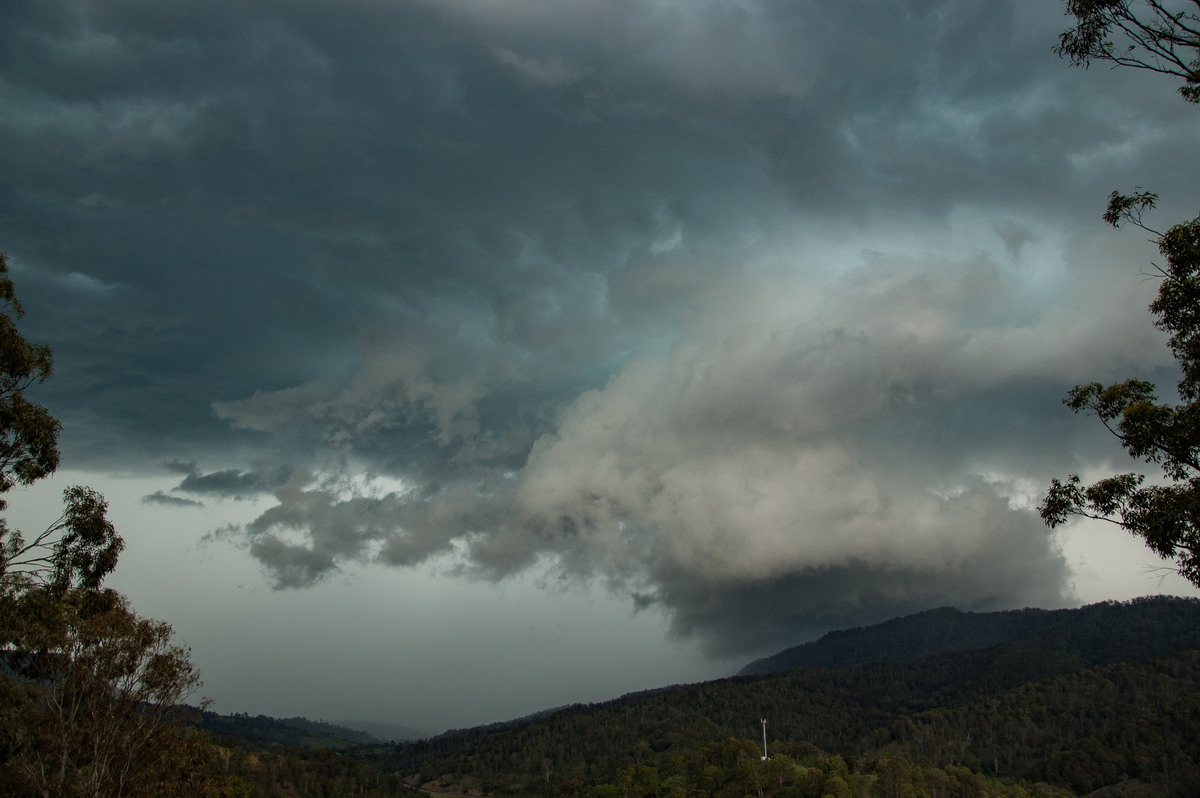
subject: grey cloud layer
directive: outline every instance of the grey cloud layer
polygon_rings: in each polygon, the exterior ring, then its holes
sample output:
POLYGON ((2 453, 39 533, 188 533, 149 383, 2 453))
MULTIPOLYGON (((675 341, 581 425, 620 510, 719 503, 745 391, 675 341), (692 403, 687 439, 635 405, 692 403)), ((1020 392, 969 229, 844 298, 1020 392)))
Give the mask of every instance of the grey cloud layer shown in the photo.
POLYGON ((171 462, 166 464, 167 471, 185 475, 175 490, 186 493, 227 497, 238 499, 265 493, 270 493, 288 483, 292 476, 292 469, 286 466, 274 468, 265 473, 247 470, 230 469, 204 474, 194 461, 189 463, 171 462))
POLYGON ((1056 7, 994 1, 875 4, 768 2, 275 2, 183 4, 10 0, 0 12, 0 229, 29 309, 29 335, 55 346, 60 376, 45 390, 75 464, 104 469, 173 461, 181 483, 146 500, 168 504, 274 492, 278 503, 237 535, 282 586, 310 585, 348 562, 371 560, 406 566, 443 560, 494 579, 534 565, 571 578, 593 578, 670 612, 677 633, 703 635, 715 652, 751 648, 778 637, 941 603, 981 608, 1066 601, 1070 574, 1027 504, 1029 489, 1096 450, 1062 417, 1056 399, 1071 383, 1164 363, 1132 273, 1149 254, 1137 239, 1106 239, 1095 217, 1108 190, 1140 182, 1181 203, 1196 175, 1176 162, 1177 146, 1197 143, 1194 118, 1166 87, 1137 75, 1072 73, 1049 52, 1063 20, 1056 7), (392 481, 371 489, 355 474, 392 481))
MULTIPOLYGON (((317 581, 340 564, 368 558, 409 567, 442 556, 457 556, 460 566, 494 579, 547 561, 565 577, 600 577, 644 604, 664 604, 679 634, 701 634, 715 653, 731 653, 821 628, 944 603, 977 608, 1065 602, 1069 577, 1065 565, 1023 494, 1029 461, 1045 463, 1045 448, 1070 442, 1060 426, 1021 419, 1052 401, 1057 385, 1096 332, 1092 319, 963 328, 962 314, 981 288, 972 264, 900 261, 851 273, 815 307, 781 277, 768 286, 789 299, 771 299, 757 280, 727 286, 668 353, 634 359, 603 386, 580 394, 532 444, 522 467, 509 470, 429 416, 420 399, 392 404, 388 419, 425 416, 461 469, 457 475, 410 470, 411 489, 373 498, 295 483, 248 529, 252 547, 286 587, 317 581), (1029 453, 1027 435, 1039 435, 1037 450, 1029 453), (754 313, 729 313, 741 304, 754 313)), ((280 422, 314 407, 288 391, 222 406, 229 418, 280 422)), ((319 405, 326 417, 384 405, 359 393, 357 380, 319 405)), ((1128 361, 1153 360, 1160 343, 1153 334, 1131 334, 1128 361)), ((372 373, 408 384, 404 371, 372 373)))

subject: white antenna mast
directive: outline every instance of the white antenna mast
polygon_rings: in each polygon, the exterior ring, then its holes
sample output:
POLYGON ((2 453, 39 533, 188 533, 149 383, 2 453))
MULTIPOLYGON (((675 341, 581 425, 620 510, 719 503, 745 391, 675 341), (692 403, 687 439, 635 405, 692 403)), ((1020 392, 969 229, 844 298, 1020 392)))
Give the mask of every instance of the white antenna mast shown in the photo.
POLYGON ((766 729, 767 725, 767 719, 763 718, 761 721, 763 733, 763 752, 762 761, 768 760, 767 741, 767 733, 766 729))

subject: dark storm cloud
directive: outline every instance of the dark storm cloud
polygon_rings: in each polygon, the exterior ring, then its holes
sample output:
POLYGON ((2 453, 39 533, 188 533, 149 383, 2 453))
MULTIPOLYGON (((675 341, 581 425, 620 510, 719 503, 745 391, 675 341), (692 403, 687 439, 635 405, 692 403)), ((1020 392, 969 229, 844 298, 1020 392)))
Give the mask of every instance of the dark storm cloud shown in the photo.
POLYGON ((291 478, 293 469, 286 466, 277 467, 266 473, 229 469, 203 474, 194 461, 189 463, 171 462, 166 464, 167 471, 186 475, 174 490, 195 494, 206 494, 232 498, 244 498, 258 494, 269 493, 287 484, 291 478))
POLYGON ((204 503, 182 497, 172 496, 160 490, 142 497, 142 502, 148 504, 158 504, 177 507, 202 507, 204 503))
MULTIPOLYGON (((900 610, 950 603, 978 608, 1062 604, 1068 574, 1051 538, 1029 506, 1020 506, 1024 476, 1045 466, 1048 452, 1071 443, 1066 426, 1037 420, 1057 399, 1062 374, 1071 372, 1101 323, 1092 317, 1027 325, 962 323, 964 314, 993 284, 985 264, 874 260, 813 302, 784 280, 727 282, 706 300, 711 306, 667 353, 633 360, 602 387, 581 394, 532 446, 522 467, 505 471, 480 450, 459 451, 458 477, 408 471, 409 485, 378 498, 296 481, 248 531, 281 587, 317 579, 360 557, 408 567, 443 556, 457 556, 461 567, 487 578, 500 578, 549 561, 566 579, 601 576, 614 588, 669 610, 676 634, 700 634, 713 652, 725 654, 830 626, 880 620, 900 610), (1041 446, 1029 452, 1028 436, 1039 436, 1041 446)), ((288 417, 294 394, 263 396, 222 408, 241 423, 288 417)), ((350 387, 309 406, 336 408, 381 407, 350 387)), ((1124 365, 1146 357, 1159 342, 1143 334, 1124 365)), ((454 442, 459 434, 451 425, 430 423, 454 442)))
POLYGON ((0 231, 28 308, 29 336, 54 346, 60 376, 44 390, 75 465, 108 469, 189 456, 177 492, 234 497, 273 491, 278 503, 239 533, 281 587, 314 584, 349 562, 442 563, 495 579, 534 566, 607 585, 668 609, 678 634, 703 636, 715 652, 752 648, 770 639, 940 603, 985 608, 1064 601, 1070 575, 1027 501, 1032 489, 1087 449, 1055 401, 1068 385, 1163 360, 1130 275, 1147 252, 1133 239, 1103 239, 1096 213, 1109 189, 1136 181, 1181 194, 1193 178, 1172 149, 1197 142, 1192 111, 1143 75, 1072 73, 1050 53, 1063 19, 1057 6, 987 0, 880 4, 763 2, 280 2, 11 1, 0 12, 0 231))

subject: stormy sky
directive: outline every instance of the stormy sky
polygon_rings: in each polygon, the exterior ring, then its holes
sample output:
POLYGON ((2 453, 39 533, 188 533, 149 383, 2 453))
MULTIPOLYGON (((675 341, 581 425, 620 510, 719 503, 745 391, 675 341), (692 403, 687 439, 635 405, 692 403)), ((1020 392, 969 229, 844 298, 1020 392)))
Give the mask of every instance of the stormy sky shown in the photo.
POLYGON ((1099 220, 1109 191, 1148 187, 1162 198, 1149 222, 1162 227, 1196 215, 1200 111, 1179 99, 1172 79, 1129 70, 1072 69, 1053 54, 1063 4, 994 0, 819 3, 815 0, 7 0, 0 12, 0 247, 9 254, 28 338, 53 347, 57 373, 36 394, 63 423, 63 474, 12 499, 13 513, 29 528, 54 519, 57 490, 79 481, 105 490, 130 547, 114 580, 144 613, 170 621, 192 649, 218 711, 389 721, 437 731, 652 686, 712 677, 826 631, 939 606, 986 610, 1191 591, 1134 541, 1096 525, 1047 531, 1033 510, 1050 477, 1133 468, 1105 430, 1059 402, 1074 383, 1143 377, 1170 391, 1177 372, 1148 312, 1155 250, 1140 230, 1111 231, 1099 220))

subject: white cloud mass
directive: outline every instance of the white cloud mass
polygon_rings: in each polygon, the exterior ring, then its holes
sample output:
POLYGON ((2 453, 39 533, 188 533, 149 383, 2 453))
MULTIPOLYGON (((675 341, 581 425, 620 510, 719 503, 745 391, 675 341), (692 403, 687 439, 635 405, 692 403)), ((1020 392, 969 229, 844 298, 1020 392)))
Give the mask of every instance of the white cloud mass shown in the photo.
MULTIPOLYGON (((470 369, 474 387, 464 390, 459 370, 434 378, 422 357, 363 355, 359 369, 342 385, 289 389, 219 406, 220 415, 237 425, 268 430, 327 425, 329 440, 348 452, 364 452, 387 429, 422 424, 447 462, 436 478, 413 469, 414 491, 373 498, 347 497, 299 482, 277 493, 278 504, 249 526, 253 552, 289 587, 316 581, 343 564, 369 558, 404 567, 453 553, 464 570, 499 579, 550 559, 565 577, 600 578, 642 604, 662 604, 679 634, 699 634, 717 654, 749 651, 827 623, 852 623, 898 611, 949 603, 978 609, 1026 603, 1053 607, 1069 601, 1069 575, 1062 555, 1021 492, 993 475, 1006 467, 988 451, 1011 432, 991 400, 1019 386, 1054 385, 1070 358, 1085 350, 1091 327, 1053 314, 1025 323, 982 323, 971 314, 982 292, 996 287, 999 269, 986 257, 951 263, 866 254, 863 265, 831 280, 818 305, 800 298, 806 285, 793 274, 728 273, 718 292, 700 292, 678 339, 664 350, 631 358, 601 386, 582 392, 562 407, 544 431, 507 446, 489 445, 488 408, 508 382, 485 374, 519 374, 495 347, 490 369, 470 369), (512 454, 527 451, 520 466, 505 466, 512 454), (300 535, 286 543, 276 533, 282 527, 300 535)), ((1140 337, 1147 352, 1159 343, 1148 333, 1140 337)))

